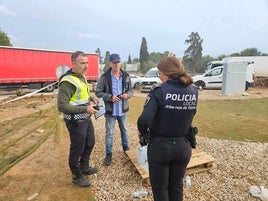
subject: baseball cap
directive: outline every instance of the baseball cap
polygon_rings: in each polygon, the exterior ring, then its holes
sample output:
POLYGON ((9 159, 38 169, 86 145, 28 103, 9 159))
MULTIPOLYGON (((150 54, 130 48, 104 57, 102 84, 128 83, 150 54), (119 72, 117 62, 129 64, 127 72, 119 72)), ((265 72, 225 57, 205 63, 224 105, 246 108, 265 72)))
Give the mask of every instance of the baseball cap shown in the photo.
POLYGON ((120 54, 111 54, 110 57, 110 62, 117 63, 115 62, 120 62, 121 60, 120 56, 118 55, 120 54))

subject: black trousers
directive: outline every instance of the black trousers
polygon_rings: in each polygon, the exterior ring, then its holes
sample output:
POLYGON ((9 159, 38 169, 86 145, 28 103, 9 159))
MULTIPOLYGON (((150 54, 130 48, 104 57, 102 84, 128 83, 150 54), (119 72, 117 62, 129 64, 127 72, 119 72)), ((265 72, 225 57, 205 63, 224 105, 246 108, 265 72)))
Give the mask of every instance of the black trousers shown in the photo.
POLYGON ((80 164, 81 163, 88 163, 90 158, 91 153, 95 144, 95 137, 94 128, 91 119, 87 119, 89 120, 82 120, 74 121, 76 120, 69 121, 65 121, 67 127, 69 132, 70 138, 70 143, 69 162, 69 166, 72 173, 74 174, 79 170, 80 164))
POLYGON ((183 201, 183 179, 185 174, 186 168, 190 160, 192 152, 189 141, 184 138, 172 139, 174 140, 168 139, 159 138, 155 139, 154 137, 148 145, 148 151, 149 175, 153 193, 154 201, 183 201))

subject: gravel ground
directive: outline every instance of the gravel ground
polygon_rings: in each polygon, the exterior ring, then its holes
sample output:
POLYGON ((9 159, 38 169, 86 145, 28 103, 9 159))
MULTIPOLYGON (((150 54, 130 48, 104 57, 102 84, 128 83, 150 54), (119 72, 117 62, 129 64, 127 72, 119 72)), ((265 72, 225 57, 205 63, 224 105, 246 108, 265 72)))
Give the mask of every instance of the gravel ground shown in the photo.
MULTIPOLYGON (((258 186, 262 185, 268 189, 268 143, 239 142, 235 141, 211 139, 197 136, 198 147, 216 159, 211 170, 206 172, 198 173, 191 175, 192 188, 185 188, 184 200, 189 201, 208 201, 212 200, 231 201, 253 201, 261 199, 251 196, 249 190, 250 186, 258 186)), ((103 127, 97 125, 104 125, 104 118, 100 118, 95 123, 96 132, 98 140, 93 154, 92 162, 96 161, 95 165, 97 165, 100 169, 99 175, 91 176, 93 183, 93 190, 96 196, 96 200, 101 201, 124 200, 142 200, 146 201, 153 200, 151 195, 139 198, 133 198, 131 195, 134 190, 145 190, 152 193, 151 188, 142 185, 142 179, 138 172, 125 153, 123 153, 121 146, 121 140, 119 137, 119 128, 115 130, 113 162, 109 167, 103 166, 102 162, 104 158, 104 131, 103 127)), ((222 96, 220 90, 210 90, 200 91, 200 99, 242 99, 268 97, 267 89, 262 89, 257 88, 248 90, 246 94, 228 95, 222 96)), ((131 149, 137 149, 139 145, 138 142, 136 125, 129 125, 129 137, 131 149)), ((147 94, 139 93, 135 92, 134 95, 146 97, 147 94)))
MULTIPOLYGON (((189 201, 208 201, 212 200, 231 201, 256 201, 261 199, 250 196, 249 190, 250 186, 258 186, 263 185, 267 190, 268 186, 268 143, 239 142, 235 141, 211 139, 197 136, 198 147, 216 159, 211 170, 206 172, 198 173, 191 175, 191 179, 192 187, 185 189, 184 200, 189 201)), ((92 189, 97 201, 117 201, 142 200, 146 201, 153 200, 151 195, 140 198, 133 198, 131 195, 134 190, 145 190, 152 193, 151 188, 142 185, 142 179, 137 170, 127 156, 122 150, 118 126, 116 126, 114 139, 113 158, 112 165, 106 168, 103 164, 103 160, 105 156, 104 137, 105 133, 104 124, 104 118, 102 117, 93 121, 96 135, 96 144, 92 154, 91 163, 99 168, 99 173, 95 175, 91 175, 89 178, 93 184, 91 188, 92 189)), ((257 88, 248 90, 247 94, 243 94, 222 96, 219 90, 208 90, 200 91, 200 99, 242 99, 268 97, 268 88, 262 89, 257 88)), ((136 151, 139 145, 137 135, 136 124, 128 124, 130 148, 136 151)), ((33 112, 28 108, 20 110, 24 112, 17 113, 14 109, 25 104, 21 101, 11 105, 18 105, 14 108, 7 105, 1 109, 1 120, 9 118, 9 113, 4 112, 6 108, 15 115, 24 114, 27 112, 33 112)), ((135 96, 141 96, 146 97, 147 94, 134 93, 135 96)), ((66 166, 66 172, 70 173, 68 169, 66 166)))
MULTIPOLYGON (((235 141, 211 139, 197 136, 198 147, 216 159, 211 170, 206 172, 193 174, 191 177, 192 188, 185 189, 185 200, 202 201, 214 200, 229 201, 253 201, 258 199, 250 195, 249 190, 250 186, 257 186, 262 185, 268 189, 268 162, 267 158, 268 154, 268 143, 239 142, 235 141)), ((118 127, 115 132, 113 161, 110 167, 103 166, 102 162, 104 158, 104 129, 97 125, 104 124, 104 119, 102 118, 95 122, 95 126, 98 140, 93 154, 92 162, 100 168, 99 175, 91 176, 93 183, 93 190, 98 201, 127 200, 152 200, 152 195, 140 198, 132 198, 131 193, 135 190, 144 190, 152 192, 150 187, 146 187, 142 185, 142 179, 135 167, 123 152, 120 143, 118 127)), ((138 146, 136 125, 129 125, 129 137, 132 149, 137 149, 138 146)))

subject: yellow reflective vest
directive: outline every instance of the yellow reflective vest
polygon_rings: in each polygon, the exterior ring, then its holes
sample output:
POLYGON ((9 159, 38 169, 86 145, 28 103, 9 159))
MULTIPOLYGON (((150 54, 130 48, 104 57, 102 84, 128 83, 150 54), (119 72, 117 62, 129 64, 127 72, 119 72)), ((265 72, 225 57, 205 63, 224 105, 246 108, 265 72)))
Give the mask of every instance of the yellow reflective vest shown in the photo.
POLYGON ((85 82, 84 82, 78 77, 71 74, 63 77, 60 82, 67 81, 74 85, 76 87, 76 91, 75 92, 72 96, 69 102, 70 104, 75 105, 84 105, 89 103, 90 94, 89 93, 89 89, 86 78, 84 76, 85 82))

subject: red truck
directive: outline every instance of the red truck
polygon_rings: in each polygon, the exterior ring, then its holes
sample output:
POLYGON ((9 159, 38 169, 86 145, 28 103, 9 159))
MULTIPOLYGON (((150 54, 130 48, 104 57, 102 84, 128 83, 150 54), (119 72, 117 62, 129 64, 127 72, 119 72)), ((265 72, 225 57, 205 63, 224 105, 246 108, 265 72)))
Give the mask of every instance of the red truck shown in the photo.
MULTIPOLYGON (((57 84, 51 84, 58 81, 56 70, 62 69, 66 70, 66 66, 71 68, 71 54, 74 52, 61 51, 49 50, 26 48, 21 48, 4 46, 0 46, 0 88, 21 88, 26 86, 30 89, 40 89, 46 87, 44 91, 48 92, 52 92, 57 86, 57 84)), ((99 55, 97 54, 87 53, 88 56, 89 66, 86 77, 89 83, 95 83, 99 76, 99 55)))

